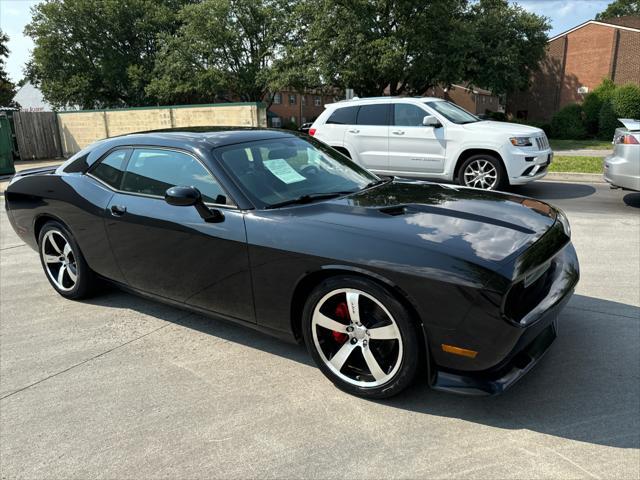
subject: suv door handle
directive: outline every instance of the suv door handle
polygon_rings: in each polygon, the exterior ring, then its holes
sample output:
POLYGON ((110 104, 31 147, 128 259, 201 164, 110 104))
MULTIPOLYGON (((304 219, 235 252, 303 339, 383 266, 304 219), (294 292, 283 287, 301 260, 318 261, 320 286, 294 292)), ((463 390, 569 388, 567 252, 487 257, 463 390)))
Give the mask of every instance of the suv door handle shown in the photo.
POLYGON ((126 207, 121 205, 112 205, 110 209, 111 215, 116 216, 121 216, 125 214, 126 212, 126 207))
POLYGON ((398 135, 404 135, 405 133, 405 131, 401 130, 396 130, 392 131, 393 134, 398 135))
POLYGON ((353 133, 356 134, 360 132, 360 130, 358 129, 349 129, 348 131, 349 133, 353 133))

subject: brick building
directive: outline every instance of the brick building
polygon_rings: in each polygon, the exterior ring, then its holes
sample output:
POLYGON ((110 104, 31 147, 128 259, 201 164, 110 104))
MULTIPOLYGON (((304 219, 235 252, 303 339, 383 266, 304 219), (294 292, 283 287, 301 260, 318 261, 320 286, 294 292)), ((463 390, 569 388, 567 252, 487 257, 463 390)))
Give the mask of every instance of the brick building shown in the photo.
POLYGON ((445 90, 440 87, 433 87, 427 90, 423 95, 447 99, 468 111, 475 114, 484 114, 488 111, 492 112, 503 111, 503 108, 500 103, 499 97, 484 89, 475 87, 471 88, 466 85, 454 84, 445 90))
POLYGON ((548 121, 560 109, 570 103, 581 103, 585 95, 596 87, 607 77, 619 85, 630 83, 640 84, 640 17, 628 16, 604 21, 590 20, 550 39, 548 43, 547 54, 538 72, 533 75, 531 88, 527 91, 509 95, 506 109, 517 118, 548 121))
POLYGON ((277 92, 274 95, 272 104, 267 113, 269 127, 279 128, 287 125, 294 124, 298 126, 316 119, 324 110, 325 104, 335 102, 337 97, 318 90, 312 90, 302 93, 286 90, 277 92))

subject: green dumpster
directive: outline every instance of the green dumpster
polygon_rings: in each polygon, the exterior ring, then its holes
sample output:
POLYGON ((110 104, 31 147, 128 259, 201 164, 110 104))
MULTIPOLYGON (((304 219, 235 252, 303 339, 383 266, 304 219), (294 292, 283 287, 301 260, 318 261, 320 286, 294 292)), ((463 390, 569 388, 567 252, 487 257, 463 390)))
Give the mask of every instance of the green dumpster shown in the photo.
POLYGON ((9 118, 5 115, 0 115, 0 175, 7 175, 15 173, 15 170, 13 160, 12 136, 9 118))

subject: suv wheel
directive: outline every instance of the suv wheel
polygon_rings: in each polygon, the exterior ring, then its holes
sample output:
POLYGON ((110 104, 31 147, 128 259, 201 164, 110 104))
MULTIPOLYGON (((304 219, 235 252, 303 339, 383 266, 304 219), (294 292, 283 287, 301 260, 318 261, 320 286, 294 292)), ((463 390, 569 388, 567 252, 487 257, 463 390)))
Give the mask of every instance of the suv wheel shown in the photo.
POLYGON ((507 185, 506 172, 500 160, 494 156, 487 154, 479 154, 472 156, 465 160, 459 170, 458 177, 458 182, 462 185, 487 190, 501 190, 507 185))

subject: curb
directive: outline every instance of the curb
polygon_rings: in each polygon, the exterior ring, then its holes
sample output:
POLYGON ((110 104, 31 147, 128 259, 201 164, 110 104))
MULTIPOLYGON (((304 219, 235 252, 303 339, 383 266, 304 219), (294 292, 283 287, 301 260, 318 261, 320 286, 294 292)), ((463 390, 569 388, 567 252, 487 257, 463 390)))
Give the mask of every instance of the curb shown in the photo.
POLYGON ((543 178, 546 180, 551 180, 567 182, 592 183, 606 183, 603 177, 603 174, 581 173, 560 172, 550 172, 543 178))

